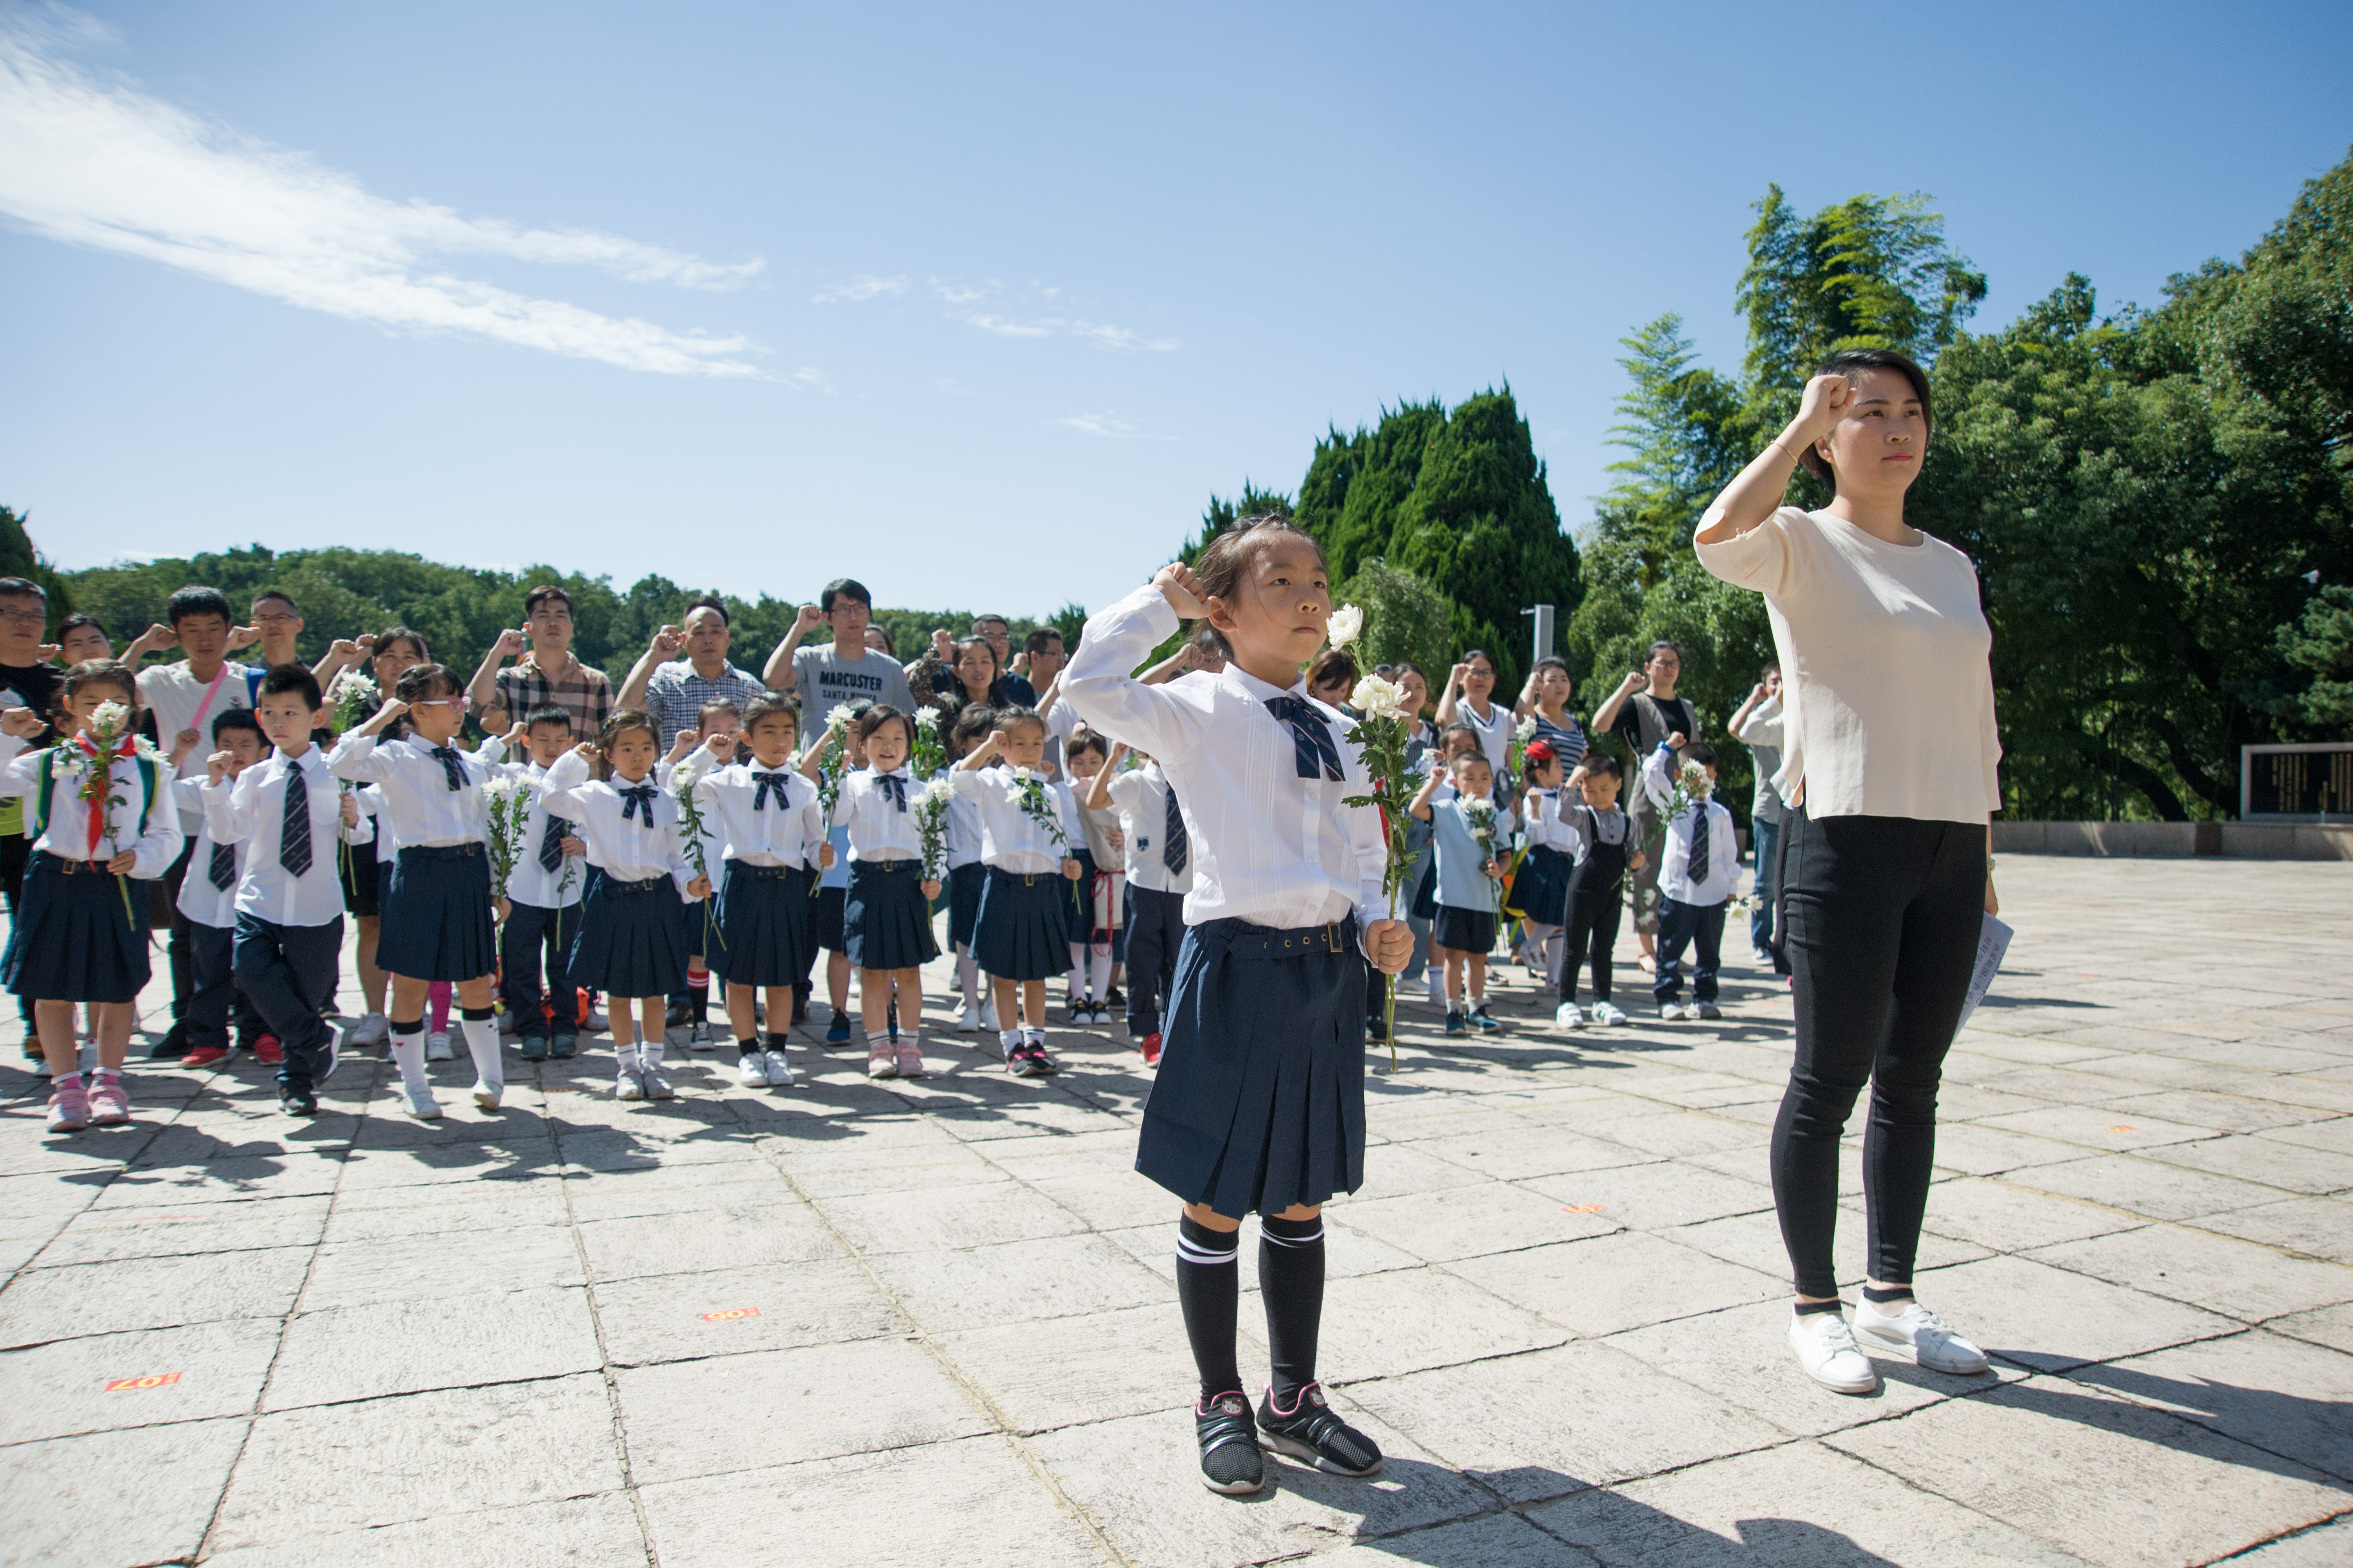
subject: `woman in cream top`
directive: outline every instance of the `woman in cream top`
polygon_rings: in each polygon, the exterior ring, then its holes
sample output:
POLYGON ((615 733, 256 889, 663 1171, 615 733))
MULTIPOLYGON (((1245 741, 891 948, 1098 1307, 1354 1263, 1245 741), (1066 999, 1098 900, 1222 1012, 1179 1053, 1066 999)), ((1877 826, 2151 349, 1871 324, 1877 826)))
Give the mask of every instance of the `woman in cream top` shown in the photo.
POLYGON ((1694 538, 1700 562, 1717 577, 1764 594, 1785 682, 1784 762, 1776 783, 1788 808, 1781 898, 1796 1012, 1795 1057, 1770 1149, 1776 1202, 1797 1288, 1789 1340, 1807 1375, 1841 1393, 1872 1393, 1878 1384, 1865 1346, 1956 1374, 1985 1372, 1984 1354, 1915 1301, 1910 1287, 1934 1159, 1936 1090, 1972 971, 1984 916, 1995 910, 1987 824, 2000 804, 1989 630, 1973 567, 1958 551, 1905 524, 1903 498, 1920 469, 1934 417, 1926 376, 1906 358, 1883 350, 1838 353, 1806 386, 1799 413, 1712 505, 1694 538), (1851 1329, 1841 1317, 1832 1261, 1841 1135, 1864 1085, 1873 1089, 1864 1156, 1870 1273, 1851 1329), (1835 487, 1831 505, 1812 513, 1779 504, 1799 463, 1835 487))

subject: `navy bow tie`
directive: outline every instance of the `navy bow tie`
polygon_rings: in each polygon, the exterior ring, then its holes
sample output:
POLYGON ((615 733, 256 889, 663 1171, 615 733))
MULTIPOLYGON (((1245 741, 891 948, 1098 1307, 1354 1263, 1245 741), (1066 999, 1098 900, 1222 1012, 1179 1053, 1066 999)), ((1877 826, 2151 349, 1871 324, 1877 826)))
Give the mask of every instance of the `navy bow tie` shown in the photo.
POLYGON ((757 781, 754 807, 755 811, 766 809, 772 792, 780 810, 788 808, 789 801, 787 785, 792 774, 787 772, 764 772, 754 771, 752 776, 757 781))
POLYGON ((460 753, 453 748, 446 745, 431 749, 431 755, 441 762, 444 767, 448 791, 459 792, 465 788, 468 779, 460 760, 460 753))
POLYGON ((900 774, 893 773, 878 775, 878 783, 892 798, 897 811, 902 814, 907 811, 907 780, 900 774))
POLYGON ((632 787, 622 787, 618 792, 624 799, 623 822, 627 823, 635 815, 642 810, 644 824, 649 827, 654 826, 655 821, 652 806, 659 791, 656 786, 647 784, 632 787))
POLYGON ((1345 771, 1325 717, 1308 701, 1287 695, 1266 700, 1266 706, 1272 715, 1290 728, 1294 743, 1297 776, 1303 779, 1323 778, 1336 782, 1345 779, 1345 771))

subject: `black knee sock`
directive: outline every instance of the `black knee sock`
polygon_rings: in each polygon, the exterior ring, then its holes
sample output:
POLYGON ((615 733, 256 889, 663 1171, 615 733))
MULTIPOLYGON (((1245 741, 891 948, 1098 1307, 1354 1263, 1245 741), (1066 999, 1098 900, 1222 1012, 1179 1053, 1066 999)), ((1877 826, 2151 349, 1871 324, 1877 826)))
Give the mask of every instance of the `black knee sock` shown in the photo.
POLYGON ((707 1024, 710 995, 710 978, 707 971, 699 981, 691 973, 688 980, 688 1003, 690 1021, 696 1024, 707 1024))
POLYGON ((1324 1282, 1325 1251, 1321 1216, 1297 1222, 1271 1216, 1261 1219, 1259 1274, 1268 1328, 1274 1401, 1279 1407, 1295 1407, 1300 1388, 1315 1381, 1315 1366, 1324 1282))
POLYGON ((1238 1310, 1238 1230, 1215 1231, 1186 1216, 1180 1218, 1176 1276, 1180 1308, 1200 1380, 1202 1404, 1222 1394, 1242 1390, 1235 1350, 1238 1310))

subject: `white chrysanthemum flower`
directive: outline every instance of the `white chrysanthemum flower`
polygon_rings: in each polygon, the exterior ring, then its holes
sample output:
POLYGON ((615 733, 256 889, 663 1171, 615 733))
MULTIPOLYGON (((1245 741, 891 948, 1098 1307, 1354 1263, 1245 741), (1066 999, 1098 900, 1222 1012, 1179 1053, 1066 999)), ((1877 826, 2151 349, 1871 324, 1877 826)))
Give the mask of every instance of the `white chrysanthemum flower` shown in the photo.
POLYGON ((1358 637, 1363 628, 1364 612, 1358 605, 1345 605, 1331 613, 1327 627, 1327 640, 1330 647, 1335 649, 1345 647, 1358 637))
POLYGON ((669 781, 671 792, 683 796, 692 786, 696 779, 696 774, 691 763, 683 762, 675 765, 670 772, 669 781))
POLYGON ((1008 805, 1018 808, 1026 803, 1026 795, 1021 789, 1016 788, 1006 791, 1006 799, 1008 805))
POLYGON ((1351 692, 1351 703, 1370 719, 1403 721, 1406 717, 1403 689, 1399 684, 1376 675, 1368 675, 1360 679, 1351 692))
POLYGON ((1025 784, 1031 781, 1034 775, 1031 770, 1025 766, 1018 766, 1013 769, 1013 775, 1017 781, 1025 784))
POLYGON ((1522 720, 1515 729, 1514 737, 1517 742, 1525 745, 1534 738, 1537 731, 1537 723, 1535 718, 1532 715, 1522 720))
POLYGON ((842 703, 836 705, 828 711, 827 721, 828 729, 837 730, 846 728, 856 717, 849 704, 842 703))
POLYGON ((162 757, 164 753, 154 742, 142 734, 134 738, 134 749, 138 755, 151 759, 162 757))
POLYGON ((126 705, 118 701, 108 701, 99 705, 92 712, 90 722, 90 728, 100 732, 110 734, 119 733, 129 722, 130 710, 126 705))
POLYGON ((940 710, 934 706, 919 706, 914 716, 914 721, 917 729, 927 734, 936 732, 941 717, 940 710))
POLYGON ((955 790, 951 782, 944 778, 935 778, 926 784, 923 793, 923 798, 928 801, 944 802, 953 798, 955 790))

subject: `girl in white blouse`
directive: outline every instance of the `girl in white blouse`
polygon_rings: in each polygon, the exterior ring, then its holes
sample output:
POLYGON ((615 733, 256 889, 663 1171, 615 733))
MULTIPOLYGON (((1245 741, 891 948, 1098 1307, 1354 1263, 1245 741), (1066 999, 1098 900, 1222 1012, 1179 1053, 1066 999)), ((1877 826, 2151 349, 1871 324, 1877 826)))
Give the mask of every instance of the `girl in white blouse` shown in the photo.
POLYGON ((1783 768, 1775 784, 1789 809, 1782 899, 1795 997, 1797 1049, 1770 1150, 1776 1200, 1798 1291, 1788 1338, 1807 1374, 1838 1392, 1871 1393, 1879 1384, 1865 1345, 1947 1373, 1984 1373, 1985 1355, 1914 1299, 1912 1276, 1932 1172, 1937 1087, 1972 972, 1984 916, 1995 911, 1987 824, 2000 804, 1989 630, 1968 558, 1905 523, 1904 495, 1919 473, 1934 417, 1926 375, 1900 353, 1866 349, 1838 353, 1807 384, 1798 415, 1709 509, 1694 539, 1701 563, 1719 578, 1764 594, 1785 683, 1783 768), (1841 1317, 1832 1258, 1841 1135, 1864 1084, 1873 1088, 1863 1170, 1871 1243, 1869 1275, 1851 1330, 1841 1317), (1830 506, 1810 512, 1779 503, 1799 463, 1835 489, 1830 506))
POLYGON ((1048 1077, 1059 1068, 1043 1045, 1047 978, 1068 972, 1074 907, 1071 887, 1082 871, 1073 849, 1083 842, 1083 826, 1043 775, 1048 727, 1033 710, 1018 708, 997 710, 995 729, 949 774, 955 791, 978 807, 987 874, 975 922, 973 957, 992 982, 1000 1043, 1008 1070, 1022 1077, 1048 1077))

